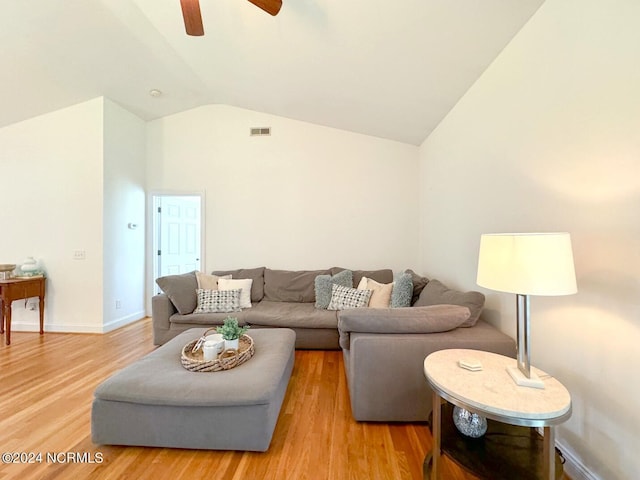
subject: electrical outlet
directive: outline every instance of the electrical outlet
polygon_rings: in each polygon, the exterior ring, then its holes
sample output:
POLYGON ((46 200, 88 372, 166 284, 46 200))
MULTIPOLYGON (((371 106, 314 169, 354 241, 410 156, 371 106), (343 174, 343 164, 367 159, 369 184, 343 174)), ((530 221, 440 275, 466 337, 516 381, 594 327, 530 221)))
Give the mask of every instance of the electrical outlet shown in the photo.
POLYGON ((122 306, 121 301, 122 300, 116 300, 115 303, 115 308, 117 309, 121 309, 122 306))
POLYGON ((86 252, 83 250, 75 250, 73 254, 73 259, 76 260, 85 260, 86 258, 86 252))
POLYGON ((27 305, 27 309, 31 311, 35 311, 37 306, 37 302, 34 300, 30 300, 27 305))

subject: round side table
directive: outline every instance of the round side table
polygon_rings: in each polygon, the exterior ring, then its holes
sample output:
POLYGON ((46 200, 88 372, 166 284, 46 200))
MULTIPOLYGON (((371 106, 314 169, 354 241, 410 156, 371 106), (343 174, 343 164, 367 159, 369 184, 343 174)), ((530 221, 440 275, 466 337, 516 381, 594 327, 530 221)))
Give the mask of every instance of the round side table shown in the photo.
MULTIPOLYGON (((542 477, 538 477, 552 480, 556 478, 555 426, 567 420, 571 415, 571 398, 567 389, 557 380, 539 369, 532 368, 544 382, 544 389, 519 386, 513 381, 505 368, 516 364, 515 359, 489 352, 464 349, 448 349, 432 353, 424 360, 424 372, 428 383, 433 391, 433 412, 432 425, 433 447, 430 462, 424 461, 431 464, 431 478, 435 480, 440 478, 441 456, 443 450, 456 461, 455 454, 456 448, 449 449, 442 445, 442 403, 446 401, 497 422, 520 427, 543 427, 544 431, 542 454, 542 477), (471 359, 481 363, 483 370, 471 371, 459 366, 458 360, 471 359)), ((481 449, 484 456, 487 449, 481 449)), ((425 478, 429 475, 425 469, 425 478)), ((474 439, 470 442, 483 440, 474 439)))

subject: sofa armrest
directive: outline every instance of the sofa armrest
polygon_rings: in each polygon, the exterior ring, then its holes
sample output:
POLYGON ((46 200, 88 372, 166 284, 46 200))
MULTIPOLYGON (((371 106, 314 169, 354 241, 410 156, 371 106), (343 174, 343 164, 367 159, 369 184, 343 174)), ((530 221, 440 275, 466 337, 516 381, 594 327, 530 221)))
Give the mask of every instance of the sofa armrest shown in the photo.
POLYGON ((463 324, 470 317, 470 310, 466 307, 451 305, 433 305, 424 307, 390 308, 364 308, 343 310, 338 313, 338 328, 340 336, 340 346, 344 349, 349 349, 349 332, 370 333, 419 334, 441 332, 452 330, 463 324))
POLYGON ((177 312, 177 311, 174 305, 166 294, 159 294, 152 297, 152 322, 154 337, 154 344, 159 345, 165 342, 165 334, 170 328, 170 317, 177 312))

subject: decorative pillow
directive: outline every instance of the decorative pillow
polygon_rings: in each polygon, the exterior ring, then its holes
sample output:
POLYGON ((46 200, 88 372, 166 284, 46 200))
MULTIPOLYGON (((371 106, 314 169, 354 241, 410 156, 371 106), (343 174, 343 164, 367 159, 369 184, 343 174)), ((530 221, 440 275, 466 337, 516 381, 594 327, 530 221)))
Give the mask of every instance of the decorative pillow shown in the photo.
POLYGON ((409 269, 404 271, 410 274, 412 278, 413 288, 413 293, 412 298, 411 305, 414 305, 418 299, 420 294, 429 281, 428 277, 423 277, 417 274, 413 270, 409 269))
POLYGON ((391 296, 391 308, 410 307, 411 305, 414 285, 413 287, 412 275, 406 271, 398 275, 394 282, 393 290, 391 296))
POLYGON ((388 308, 390 305, 392 293, 394 287, 394 283, 383 284, 366 277, 362 277, 357 288, 359 290, 371 290, 372 292, 368 306, 371 308, 388 308))
POLYGON ((367 307, 372 293, 372 290, 360 290, 339 285, 333 284, 332 287, 332 294, 327 310, 342 310, 346 309, 367 307))
MULTIPOLYGON (((352 286, 356 287, 360 282, 362 277, 365 277, 376 280, 377 282, 385 284, 393 282, 393 271, 390 269, 382 269, 378 270, 352 270, 353 280, 352 286)), ((329 272, 333 275, 335 275, 347 269, 340 267, 332 267, 329 272)))
POLYGON ((190 272, 185 274, 164 276, 155 280, 157 284, 169 298, 176 308, 179 313, 183 315, 189 314, 193 312, 197 305, 197 299, 196 294, 197 284, 195 272, 190 272))
POLYGON ((222 276, 214 275, 209 275, 202 272, 197 271, 196 276, 197 284, 199 289, 210 290, 218 290, 218 280, 221 278, 227 279, 231 279, 233 275, 226 275, 222 276))
POLYGON ((240 309, 248 308, 252 308, 251 299, 251 290, 253 279, 230 279, 220 278, 218 281, 218 290, 228 290, 241 289, 240 300, 240 309))
POLYGON ((327 309, 332 296, 332 288, 333 284, 351 288, 353 287, 353 276, 351 270, 344 270, 334 275, 318 275, 315 279, 314 286, 315 284, 315 295, 316 299, 315 303, 315 307, 321 309, 327 309))
POLYGON ((193 313, 235 312, 240 310, 240 301, 241 289, 227 290, 213 290, 197 289, 197 307, 193 313))
POLYGON ((424 288, 414 306, 426 306, 442 304, 447 304, 463 306, 468 308, 470 312, 470 317, 460 327, 470 327, 476 324, 484 305, 485 298, 484 294, 476 291, 462 292, 450 289, 446 286, 437 280, 433 279, 424 288))
POLYGON ((258 302, 262 300, 264 296, 264 275, 265 267, 259 267, 255 268, 243 268, 234 270, 218 271, 212 271, 211 274, 221 276, 231 274, 233 279, 252 279, 253 281, 251 289, 251 302, 258 302))

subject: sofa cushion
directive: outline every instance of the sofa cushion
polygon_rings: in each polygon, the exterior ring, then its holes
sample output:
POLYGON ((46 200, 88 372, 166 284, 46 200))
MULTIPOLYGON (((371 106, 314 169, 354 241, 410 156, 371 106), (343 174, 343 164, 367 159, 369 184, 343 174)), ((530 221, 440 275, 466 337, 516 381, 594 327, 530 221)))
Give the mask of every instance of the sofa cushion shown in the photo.
POLYGON ((197 306, 193 313, 233 312, 240 310, 240 299, 241 291, 240 289, 230 290, 211 290, 197 289, 197 306))
POLYGON ((333 275, 318 275, 315 279, 314 283, 315 289, 315 307, 319 309, 327 309, 331 300, 332 292, 332 285, 335 284, 347 287, 352 287, 353 283, 353 278, 351 270, 343 270, 333 275))
POLYGON ((267 300, 263 300, 251 309, 242 312, 247 322, 254 326, 320 329, 337 329, 337 315, 335 311, 330 311, 323 309, 316 309, 313 303, 272 302, 267 300))
POLYGON ((485 300, 484 294, 476 291, 463 292, 451 289, 446 286, 437 280, 433 279, 427 283, 414 306, 426 306, 444 304, 458 305, 466 307, 470 310, 470 317, 460 326, 465 327, 471 327, 477 322, 483 308, 485 300))
MULTIPOLYGON (((230 313, 220 312, 212 312, 208 313, 193 313, 185 315, 182 315, 178 313, 174 314, 170 317, 170 323, 178 325, 185 325, 218 326, 223 324, 225 319, 229 317, 230 313)), ((233 312, 232 317, 237 318, 240 326, 246 325, 246 313, 253 309, 248 309, 244 311, 233 312)))
POLYGON ((324 275, 329 274, 329 270, 296 271, 280 270, 275 270, 266 268, 264 274, 264 299, 269 301, 290 302, 298 302, 311 303, 315 301, 315 278, 319 275, 324 275))
POLYGON ((410 307, 411 305, 413 293, 413 283, 411 274, 407 272, 399 273, 394 280, 390 306, 393 308, 410 307))
POLYGON ((414 305, 418 299, 420 294, 429 281, 428 277, 424 277, 417 274, 411 269, 404 270, 412 276, 413 290, 411 305, 414 305))
POLYGON ((354 309, 341 311, 338 315, 338 327, 340 335, 340 346, 344 349, 350 349, 350 332, 369 333, 414 334, 445 332, 461 326, 469 318, 470 312, 468 308, 455 305, 432 305, 434 306, 397 309, 354 309))
POLYGON ((372 292, 369 301, 368 307, 373 308, 386 308, 390 307, 392 292, 394 288, 394 283, 384 284, 375 281, 366 277, 362 277, 357 287, 358 290, 371 290, 372 292))
MULTIPOLYGON (((357 286, 363 277, 370 278, 380 283, 386 284, 393 282, 393 271, 389 269, 382 269, 378 270, 373 270, 369 271, 361 270, 353 270, 353 282, 352 286, 355 287, 357 286)), ((346 269, 339 267, 333 267, 330 271, 331 274, 334 275, 346 269)))
POLYGON ((218 290, 218 280, 221 278, 226 278, 230 279, 233 277, 230 275, 226 275, 222 277, 215 275, 210 275, 202 272, 196 271, 196 275, 197 285, 199 289, 208 290, 218 290))
POLYGON ((195 272, 184 273, 186 274, 164 276, 155 280, 157 284, 170 299, 180 314, 189 314, 193 312, 197 305, 197 298, 196 294, 197 286, 197 282, 195 272))
POLYGON ((239 289, 241 290, 240 294, 239 305, 242 309, 252 307, 251 300, 251 292, 253 280, 251 279, 229 279, 221 278, 218 282, 219 290, 223 291, 226 290, 232 290, 239 289))
POLYGON ((221 271, 213 271, 212 274, 220 276, 231 274, 233 279, 251 279, 253 280, 251 288, 251 302, 257 302, 263 299, 264 295, 264 273, 265 267, 258 267, 258 268, 221 271))
POLYGON ((332 296, 327 310, 342 310, 346 309, 367 307, 373 290, 360 290, 339 285, 334 284, 332 287, 332 296))

